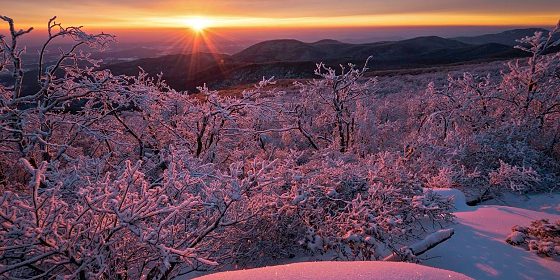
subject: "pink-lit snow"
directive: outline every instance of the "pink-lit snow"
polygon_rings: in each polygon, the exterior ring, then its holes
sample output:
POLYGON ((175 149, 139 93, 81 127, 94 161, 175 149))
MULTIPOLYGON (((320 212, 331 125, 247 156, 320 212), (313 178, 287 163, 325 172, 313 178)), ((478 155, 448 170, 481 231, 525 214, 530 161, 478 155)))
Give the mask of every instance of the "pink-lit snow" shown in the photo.
MULTIPOLYGON (((454 227, 455 233, 452 238, 432 249, 420 257, 426 259, 423 264, 462 273, 476 279, 560 279, 560 262, 549 258, 543 258, 522 248, 509 245, 504 241, 511 232, 511 228, 516 225, 527 226, 532 221, 538 219, 559 220, 560 216, 555 214, 505 206, 487 205, 473 207, 457 207, 463 209, 456 212, 457 223, 454 227)), ((524 205, 531 205, 532 209, 540 209, 538 204, 544 200, 540 197, 526 201, 524 205)), ((553 208, 559 207, 560 199, 555 202, 550 199, 545 199, 547 205, 553 208)))
POLYGON ((195 279, 200 280, 263 280, 267 279, 274 280, 358 280, 409 280, 422 279, 441 280, 445 279, 460 280, 473 279, 455 272, 408 263, 396 262, 354 261, 356 262, 306 262, 244 270, 232 271, 212 274, 195 279))

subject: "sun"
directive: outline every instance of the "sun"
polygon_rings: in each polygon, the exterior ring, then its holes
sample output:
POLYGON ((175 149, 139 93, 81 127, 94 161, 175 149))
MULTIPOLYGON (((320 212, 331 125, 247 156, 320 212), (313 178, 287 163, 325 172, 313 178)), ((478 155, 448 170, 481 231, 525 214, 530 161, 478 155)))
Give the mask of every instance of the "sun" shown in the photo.
POLYGON ((210 19, 202 17, 193 17, 185 20, 185 24, 189 27, 195 32, 197 33, 201 33, 202 32, 212 24, 212 22, 210 19))

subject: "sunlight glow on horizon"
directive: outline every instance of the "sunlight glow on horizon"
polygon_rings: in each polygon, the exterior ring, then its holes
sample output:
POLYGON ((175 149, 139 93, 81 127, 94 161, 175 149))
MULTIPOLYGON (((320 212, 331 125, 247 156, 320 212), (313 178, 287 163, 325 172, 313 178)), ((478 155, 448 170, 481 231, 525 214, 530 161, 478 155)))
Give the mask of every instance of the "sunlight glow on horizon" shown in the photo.
POLYGON ((183 24, 187 26, 192 29, 195 33, 199 33, 203 32, 206 28, 208 28, 212 26, 214 22, 211 18, 199 16, 197 16, 193 17, 187 18, 177 23, 179 24, 183 24))
POLYGON ((408 0, 396 0, 392 1, 380 0, 311 0, 307 1, 295 0, 191 0, 187 1, 177 0, 106 0, 84 1, 48 0, 26 0, 24 1, 12 1, 3 6, 0 14, 6 15, 16 20, 19 25, 32 26, 37 29, 45 29, 49 17, 56 16, 66 25, 84 26, 88 28, 119 29, 142 29, 179 28, 190 27, 194 29, 276 29, 371 27, 446 26, 513 26, 542 27, 551 26, 556 23, 560 14, 560 1, 556 0, 432 0, 428 1, 408 0))
MULTIPOLYGON (((157 17, 131 18, 124 16, 118 22, 104 21, 94 21, 69 17, 59 17, 64 21, 89 27, 145 29, 156 28, 175 28, 188 27, 197 32, 210 28, 230 29, 235 28, 260 28, 264 29, 275 28, 303 28, 372 27, 427 26, 550 26, 558 20, 558 14, 540 15, 499 14, 437 13, 405 13, 401 14, 365 15, 318 17, 291 17, 281 18, 195 15, 157 17)), ((42 29, 44 23, 23 23, 42 29)))
MULTIPOLYGON (((255 17, 217 17, 207 16, 194 18, 205 22, 205 27, 224 28, 263 28, 324 27, 382 27, 415 26, 504 26, 517 25, 521 26, 542 25, 551 25, 558 20, 558 15, 554 14, 537 16, 477 14, 417 13, 413 14, 360 15, 352 16, 326 17, 273 18, 255 17)), ((180 17, 152 18, 148 18, 144 20, 152 25, 162 27, 175 27, 185 22, 192 26, 193 17, 180 17)))

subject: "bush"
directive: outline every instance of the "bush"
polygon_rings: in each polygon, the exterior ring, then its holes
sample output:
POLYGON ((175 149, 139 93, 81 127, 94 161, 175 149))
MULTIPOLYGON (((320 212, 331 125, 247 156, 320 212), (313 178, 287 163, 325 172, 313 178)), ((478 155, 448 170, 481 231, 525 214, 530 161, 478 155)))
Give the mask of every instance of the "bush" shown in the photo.
POLYGON ((297 178, 297 184, 291 190, 282 209, 291 211, 301 218, 301 223, 307 227, 307 234, 301 243, 313 252, 334 253, 338 258, 354 260, 377 260, 400 248, 400 244, 414 238, 419 231, 429 231, 431 228, 424 228, 426 221, 435 226, 444 224, 452 219, 450 202, 430 192, 423 193, 422 182, 408 171, 406 160, 398 155, 387 153, 369 157, 367 163, 337 160, 324 161, 324 157, 313 160, 301 167, 302 175, 297 178))
POLYGON ((508 188, 512 191, 516 192, 523 193, 536 189, 536 185, 541 181, 539 174, 534 171, 531 167, 523 167, 511 166, 504 162, 500 160, 500 167, 496 171, 489 173, 490 179, 490 183, 495 186, 501 187, 508 188))
POLYGON ((512 233, 507 237, 506 242, 515 246, 521 246, 542 256, 552 257, 555 256, 560 256, 560 220, 553 223, 546 219, 532 221, 529 227, 514 226, 512 229, 512 233))

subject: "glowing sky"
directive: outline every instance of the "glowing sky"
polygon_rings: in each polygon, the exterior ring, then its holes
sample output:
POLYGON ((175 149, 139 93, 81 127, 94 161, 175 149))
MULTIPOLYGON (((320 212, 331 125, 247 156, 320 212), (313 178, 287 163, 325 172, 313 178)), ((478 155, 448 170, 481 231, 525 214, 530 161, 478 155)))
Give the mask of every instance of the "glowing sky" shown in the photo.
POLYGON ((40 28, 50 16, 56 15, 68 24, 78 24, 92 27, 115 28, 146 28, 179 27, 186 24, 195 16, 207 18, 211 27, 222 28, 239 28, 243 27, 260 28, 328 27, 385 26, 491 26, 550 26, 560 18, 560 0, 329 0, 205 0, 199 1, 163 0, 98 0, 94 1, 60 0, 0 0, 0 13, 16 19, 19 24, 30 25, 40 28))

